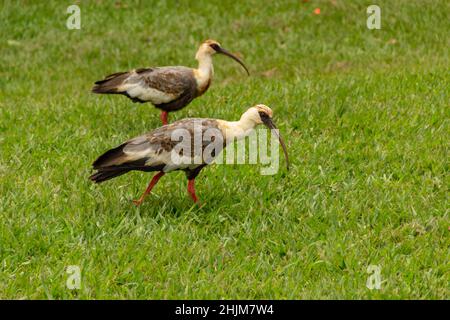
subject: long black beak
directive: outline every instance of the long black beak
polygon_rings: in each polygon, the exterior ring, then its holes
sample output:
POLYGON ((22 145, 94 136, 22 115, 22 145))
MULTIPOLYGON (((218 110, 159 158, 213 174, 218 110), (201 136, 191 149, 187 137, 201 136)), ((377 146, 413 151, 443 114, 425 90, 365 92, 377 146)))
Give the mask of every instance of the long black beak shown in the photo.
POLYGON ((277 137, 282 147, 286 161, 286 165, 288 171, 289 169, 289 160, 286 146, 280 134, 279 135, 279 131, 275 125, 272 120, 268 115, 264 113, 260 113, 260 115, 261 119, 266 126, 270 129, 276 129, 272 131, 277 137))
POLYGON ((241 60, 234 55, 228 51, 224 49, 221 47, 217 46, 215 49, 217 52, 225 55, 231 58, 240 64, 246 71, 249 76, 250 74, 247 68, 241 60))

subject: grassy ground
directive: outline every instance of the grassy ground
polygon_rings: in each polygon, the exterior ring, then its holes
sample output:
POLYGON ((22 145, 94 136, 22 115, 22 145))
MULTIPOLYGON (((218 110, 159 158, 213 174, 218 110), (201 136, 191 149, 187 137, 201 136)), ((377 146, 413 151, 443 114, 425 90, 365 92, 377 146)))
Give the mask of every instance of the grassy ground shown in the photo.
POLYGON ((449 1, 376 1, 382 11, 382 30, 366 29, 366 7, 375 1, 253 1, 240 3, 217 1, 165 2, 111 1, 80 1, 82 30, 66 30, 68 1, 1 1, 0 32, 0 298, 283 298, 298 299, 321 298, 449 298, 449 178, 448 171, 449 131, 449 1), (252 104, 265 103, 274 109, 275 119, 287 141, 292 163, 291 172, 280 171, 276 176, 259 176, 259 165, 211 166, 200 174, 196 190, 206 206, 197 209, 186 194, 184 173, 166 175, 146 202, 138 209, 129 202, 143 191, 151 175, 136 172, 96 187, 87 179, 92 161, 105 150, 160 125, 158 114, 150 105, 137 105, 122 97, 95 96, 89 92, 93 82, 107 74, 136 67, 179 64, 195 66, 194 54, 199 43, 206 38, 217 39, 225 48, 240 53, 253 74, 248 79, 236 63, 223 57, 215 57, 215 81, 207 94, 172 116, 172 120, 192 116, 235 119, 252 104), (82 268, 81 290, 66 289, 66 267, 75 264, 82 268), (368 265, 381 266, 382 290, 369 290, 366 286, 368 265), (321 7, 321 15, 313 14, 315 7, 321 7))

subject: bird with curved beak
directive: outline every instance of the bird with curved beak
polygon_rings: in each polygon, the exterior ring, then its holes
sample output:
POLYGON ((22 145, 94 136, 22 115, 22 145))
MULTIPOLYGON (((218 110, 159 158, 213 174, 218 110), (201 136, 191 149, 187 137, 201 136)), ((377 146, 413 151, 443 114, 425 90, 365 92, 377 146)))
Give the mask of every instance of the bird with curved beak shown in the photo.
MULTIPOLYGON (((140 198, 134 201, 135 205, 140 205, 159 180, 165 173, 182 169, 186 174, 188 181, 187 190, 194 202, 198 201, 194 186, 196 177, 205 166, 211 163, 226 146, 233 141, 243 139, 253 131, 257 125, 263 124, 270 129, 277 129, 272 119, 272 110, 267 106, 260 104, 250 108, 242 115, 238 121, 228 121, 217 119, 208 119, 196 118, 179 120, 171 124, 160 127, 146 134, 127 141, 119 146, 104 153, 93 164, 93 168, 97 171, 89 177, 93 182, 100 183, 132 171, 157 172, 140 198), (197 134, 201 135, 199 149, 191 149, 192 138, 197 134), (178 161, 176 157, 181 156, 190 161, 178 161), (206 155, 207 150, 212 150, 210 160, 206 155), (181 140, 178 133, 186 133, 181 140)), ((285 143, 277 130, 273 130, 280 141, 286 160, 287 169, 289 169, 289 161, 285 143)))
POLYGON ((129 71, 116 73, 109 75, 102 80, 97 81, 91 91, 100 94, 120 94, 129 98, 134 102, 144 103, 149 102, 162 111, 161 118, 163 124, 168 124, 168 112, 172 112, 183 108, 189 104, 192 100, 206 92, 210 85, 212 80, 214 71, 212 61, 212 56, 217 53, 225 55, 231 58, 240 64, 249 75, 248 69, 240 59, 222 47, 217 41, 211 40, 207 40, 200 45, 195 57, 198 61, 198 68, 192 68, 181 66, 155 67, 143 68, 136 69, 129 71))

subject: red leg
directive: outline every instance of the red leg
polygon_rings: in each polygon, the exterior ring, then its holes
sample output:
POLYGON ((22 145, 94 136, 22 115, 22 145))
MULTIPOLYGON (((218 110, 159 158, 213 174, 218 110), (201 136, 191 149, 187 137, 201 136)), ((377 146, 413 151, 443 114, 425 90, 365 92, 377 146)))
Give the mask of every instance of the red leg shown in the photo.
POLYGON ((160 116, 161 122, 162 120, 163 125, 167 125, 168 123, 168 112, 166 111, 162 111, 160 116))
POLYGON ((195 193, 195 185, 194 187, 195 181, 195 177, 194 179, 190 179, 188 180, 188 184, 187 188, 188 192, 192 199, 193 199, 194 203, 197 203, 198 199, 195 193))
POLYGON ((161 172, 158 172, 152 179, 147 188, 140 198, 137 200, 133 200, 134 204, 137 206, 139 206, 143 201, 146 196, 150 193, 153 188, 157 183, 161 177, 165 174, 162 170, 161 172))

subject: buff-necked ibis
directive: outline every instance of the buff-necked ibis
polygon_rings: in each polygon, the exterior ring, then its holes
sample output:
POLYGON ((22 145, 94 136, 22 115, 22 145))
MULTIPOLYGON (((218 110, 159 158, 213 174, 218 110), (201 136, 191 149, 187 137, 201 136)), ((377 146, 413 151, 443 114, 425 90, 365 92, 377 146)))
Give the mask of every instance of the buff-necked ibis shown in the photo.
MULTIPOLYGON (((249 135, 257 125, 263 124, 272 129, 277 129, 272 120, 272 110, 264 105, 257 105, 244 112, 239 121, 229 121, 214 119, 193 118, 180 120, 168 125, 163 126, 144 135, 134 138, 103 154, 93 163, 93 167, 97 172, 89 177, 94 182, 99 183, 117 177, 134 170, 149 172, 157 172, 140 198, 134 201, 135 205, 140 205, 158 181, 165 173, 177 170, 185 171, 188 181, 187 191, 194 201, 197 202, 194 186, 195 179, 202 169, 210 162, 205 155, 205 151, 213 149, 211 144, 215 143, 216 149, 211 153, 212 161, 229 142, 241 139, 249 135), (196 135, 200 135, 200 148, 185 148, 193 144, 196 135), (190 139, 180 138, 180 134, 187 134, 194 138, 190 139), (183 156, 190 161, 179 161, 183 156), (180 158, 173 158, 177 154, 180 158), (185 153, 179 153, 182 149, 185 153)), ((284 143, 277 130, 275 130, 285 155, 287 167, 289 170, 288 154, 284 143)))
POLYGON ((152 103, 155 107, 162 110, 161 119, 163 124, 167 124, 168 112, 176 111, 185 107, 195 98, 201 96, 209 87, 211 83, 214 71, 212 61, 212 56, 217 53, 226 55, 239 63, 246 71, 249 74, 248 70, 242 61, 237 57, 223 48, 217 41, 211 40, 207 40, 200 45, 195 57, 198 62, 198 68, 192 68, 181 66, 155 67, 134 69, 130 71, 111 74, 104 79, 97 81, 92 89, 92 92, 102 94, 118 94, 125 95, 133 101, 143 103, 148 102, 152 103))

